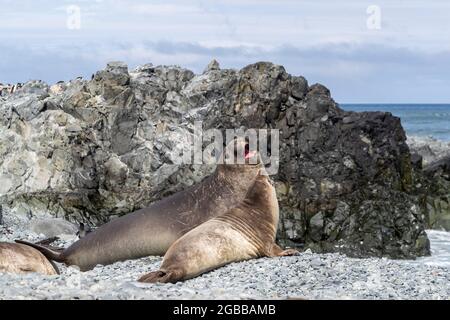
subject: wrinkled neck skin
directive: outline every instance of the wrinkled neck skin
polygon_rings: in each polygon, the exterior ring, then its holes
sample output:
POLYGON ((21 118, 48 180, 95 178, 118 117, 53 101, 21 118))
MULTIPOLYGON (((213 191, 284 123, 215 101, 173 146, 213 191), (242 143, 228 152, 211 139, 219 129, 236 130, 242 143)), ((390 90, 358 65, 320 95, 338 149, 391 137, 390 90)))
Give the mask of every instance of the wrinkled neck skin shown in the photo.
POLYGON ((219 164, 212 175, 207 178, 207 180, 188 191, 190 200, 194 204, 186 206, 190 209, 182 213, 177 218, 177 223, 181 226, 180 233, 181 235, 198 225, 212 218, 216 217, 241 204, 249 190, 258 176, 259 170, 258 165, 251 166, 247 165, 225 165, 219 164))
POLYGON ((225 222, 241 232, 248 240, 252 244, 255 255, 260 256, 269 255, 275 241, 279 216, 279 212, 278 203, 274 187, 267 181, 262 181, 258 178, 249 191, 246 197, 239 206, 223 215, 216 217, 215 220, 225 222))
MULTIPOLYGON (((261 219, 260 221, 267 223, 267 225, 277 226, 279 218, 279 207, 275 189, 268 179, 269 178, 259 176, 254 184, 252 189, 248 193, 242 204, 248 207, 253 208, 253 216, 251 220, 255 218, 261 219)), ((275 231, 274 237, 276 234, 276 228, 275 231)))
POLYGON ((237 193, 242 196, 242 200, 244 199, 247 193, 250 188, 254 183, 257 177, 261 167, 261 165, 236 165, 218 164, 215 174, 218 181, 228 187, 235 193, 237 193))

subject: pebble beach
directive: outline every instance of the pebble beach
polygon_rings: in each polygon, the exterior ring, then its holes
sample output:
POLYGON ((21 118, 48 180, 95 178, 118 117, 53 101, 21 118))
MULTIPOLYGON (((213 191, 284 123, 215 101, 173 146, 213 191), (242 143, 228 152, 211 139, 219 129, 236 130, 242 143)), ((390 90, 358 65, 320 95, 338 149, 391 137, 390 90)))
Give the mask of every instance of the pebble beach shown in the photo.
MULTIPOLYGON (((58 264, 60 275, 54 276, 46 276, 35 274, 20 275, 0 273, 0 299, 296 299, 300 298, 307 299, 448 299, 450 295, 450 236, 449 232, 427 231, 432 246, 432 256, 420 258, 416 260, 392 260, 384 258, 355 259, 339 254, 316 254, 308 250, 292 257, 266 258, 231 264, 191 280, 174 284, 143 284, 136 281, 142 274, 159 269, 162 257, 147 257, 142 259, 120 262, 107 266, 98 266, 89 272, 81 272, 75 268, 58 264)), ((6 215, 3 224, 0 228, 0 241, 11 241, 18 239, 38 240, 44 237, 27 229, 29 224, 25 219, 6 215)), ((57 245, 66 246, 77 239, 75 235, 62 235, 57 245)))

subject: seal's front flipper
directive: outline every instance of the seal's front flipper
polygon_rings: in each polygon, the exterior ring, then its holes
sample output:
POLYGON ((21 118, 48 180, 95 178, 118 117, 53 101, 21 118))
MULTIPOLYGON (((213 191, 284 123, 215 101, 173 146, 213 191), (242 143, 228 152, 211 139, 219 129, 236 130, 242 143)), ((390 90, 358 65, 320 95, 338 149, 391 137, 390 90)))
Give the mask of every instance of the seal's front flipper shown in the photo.
POLYGON ((295 249, 289 248, 290 249, 286 249, 279 253, 278 256, 293 256, 299 254, 299 251, 295 249))
POLYGON ((174 271, 169 271, 165 272, 160 270, 158 271, 152 272, 147 274, 143 276, 138 280, 139 282, 152 283, 175 283, 183 278, 181 276, 178 272, 174 271))
POLYGON ((269 257, 286 256, 291 256, 299 254, 299 252, 298 250, 289 248, 284 250, 276 244, 273 244, 270 254, 268 255, 269 257))
POLYGON ((165 280, 166 275, 167 274, 161 271, 154 271, 156 272, 151 272, 143 276, 138 280, 139 282, 154 283, 161 282, 164 280, 165 280))

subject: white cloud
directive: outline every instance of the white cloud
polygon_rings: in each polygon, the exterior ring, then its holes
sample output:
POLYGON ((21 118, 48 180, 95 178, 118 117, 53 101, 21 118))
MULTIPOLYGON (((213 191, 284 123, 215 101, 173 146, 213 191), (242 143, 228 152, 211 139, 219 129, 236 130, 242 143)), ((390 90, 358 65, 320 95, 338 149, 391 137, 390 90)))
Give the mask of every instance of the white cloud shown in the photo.
MULTIPOLYGON (((184 1, 162 1, 124 0, 86 1, 74 0, 61 2, 46 0, 37 2, 26 0, 24 1, 7 1, 2 7, 0 26, 9 33, 19 31, 24 33, 29 32, 30 37, 45 37, 64 36, 67 30, 64 29, 66 16, 65 6, 71 4, 80 5, 82 13, 83 32, 79 33, 80 38, 96 38, 100 41, 111 38, 119 39, 124 38, 142 41, 150 37, 155 40, 192 41, 215 45, 221 42, 249 44, 267 47, 289 44, 301 47, 330 43, 351 42, 362 44, 369 42, 433 51, 439 51, 450 48, 450 32, 442 32, 450 28, 448 13, 450 6, 449 1, 437 0, 432 2, 415 0, 407 1, 398 1, 377 0, 377 4, 381 9, 382 29, 376 31, 367 29, 366 24, 367 15, 366 9, 373 1, 359 0, 340 2, 328 0, 304 1, 257 1, 251 0, 229 1, 193 1, 188 3, 184 1)), ((0 38, 7 37, 3 32, 0 38)))
POLYGON ((424 86, 429 87, 428 96, 434 99, 436 94, 442 99, 448 98, 448 63, 446 56, 450 50, 450 21, 448 17, 450 2, 442 0, 429 1, 409 0, 376 0, 381 9, 382 30, 370 30, 366 28, 367 8, 374 1, 364 0, 351 0, 343 2, 328 0, 277 1, 267 0, 174 1, 114 0, 93 1, 85 0, 64 0, 20 1, 0 0, 1 9, 0 16, 0 42, 5 47, 0 50, 0 59, 15 61, 0 64, 0 80, 8 81, 39 77, 52 81, 75 76, 78 71, 87 74, 103 67, 108 60, 125 60, 132 65, 148 62, 159 64, 177 64, 201 71, 211 58, 218 58, 224 66, 240 67, 257 60, 272 60, 287 67, 290 72, 305 75, 311 80, 327 83, 340 99, 348 100, 365 94, 374 101, 377 88, 365 89, 359 84, 379 82, 379 89, 389 93, 390 97, 400 99, 387 86, 399 86, 398 82, 403 83, 403 97, 415 96, 418 100, 424 86), (65 7, 70 4, 80 5, 82 29, 77 31, 67 29, 65 7), (406 78, 414 79, 414 91, 404 82, 406 78), (346 89, 343 85, 357 86, 360 90, 346 89), (442 93, 434 90, 442 86, 442 93), (40 66, 32 66, 38 60, 40 66), (432 91, 431 83, 437 85, 432 91))
POLYGON ((142 4, 132 4, 126 9, 133 13, 142 14, 166 15, 172 16, 176 14, 184 14, 201 13, 202 11, 201 9, 195 6, 186 5, 178 4, 179 5, 173 4, 166 4, 168 3, 160 4, 154 4, 144 3, 142 4))

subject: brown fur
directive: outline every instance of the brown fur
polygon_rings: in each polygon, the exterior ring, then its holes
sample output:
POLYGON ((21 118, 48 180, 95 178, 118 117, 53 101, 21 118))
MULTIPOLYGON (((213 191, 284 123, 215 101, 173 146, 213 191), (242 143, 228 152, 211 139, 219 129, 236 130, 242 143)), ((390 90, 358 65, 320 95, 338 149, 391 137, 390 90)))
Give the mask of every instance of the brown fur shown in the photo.
POLYGON ((50 275, 54 275, 58 274, 57 268, 42 254, 37 250, 26 245, 0 242, 0 272, 17 273, 22 274, 31 272, 35 272, 50 275))
POLYGON ((144 282, 175 282, 192 278, 201 274, 229 263, 266 256, 270 257, 296 254, 296 250, 283 250, 275 243, 276 231, 279 217, 278 206, 275 191, 267 177, 260 175, 257 179, 241 204, 235 208, 202 224, 179 239, 170 247, 165 256, 160 270, 143 276, 139 281, 144 282))

